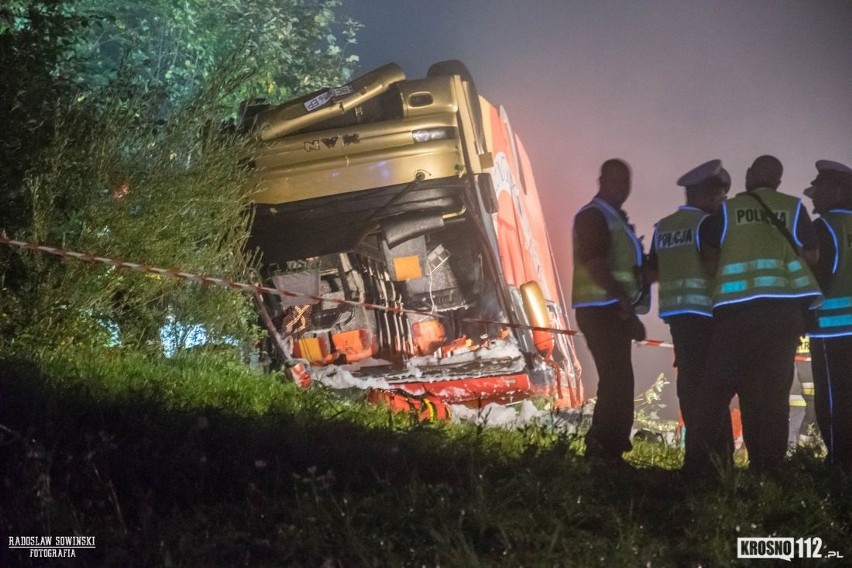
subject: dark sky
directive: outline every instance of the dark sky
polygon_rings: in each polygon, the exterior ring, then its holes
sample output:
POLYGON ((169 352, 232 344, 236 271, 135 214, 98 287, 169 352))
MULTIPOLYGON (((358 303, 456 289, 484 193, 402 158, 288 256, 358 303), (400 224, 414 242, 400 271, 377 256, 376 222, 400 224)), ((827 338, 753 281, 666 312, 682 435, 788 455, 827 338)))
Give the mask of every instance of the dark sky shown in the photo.
MULTIPOLYGON (((741 192, 746 168, 757 155, 774 154, 786 165, 781 190, 798 196, 815 175, 814 161, 829 158, 852 165, 852 1, 730 0, 567 1, 563 0, 344 0, 342 11, 364 24, 352 51, 361 57, 360 73, 392 61, 401 65, 411 79, 424 76, 431 62, 458 58, 468 66, 483 97, 506 108, 516 133, 524 139, 535 172, 563 282, 570 281, 571 259, 570 229, 574 212, 594 195, 600 163, 617 156, 632 164, 634 189, 624 208, 649 243, 654 223, 683 203, 683 191, 673 183, 683 172, 704 161, 719 157, 733 176, 732 193, 741 192)), ((637 348, 637 390, 664 371, 671 378, 671 355, 637 348)), ((651 336, 668 339, 667 329, 654 314, 644 317, 651 336)))

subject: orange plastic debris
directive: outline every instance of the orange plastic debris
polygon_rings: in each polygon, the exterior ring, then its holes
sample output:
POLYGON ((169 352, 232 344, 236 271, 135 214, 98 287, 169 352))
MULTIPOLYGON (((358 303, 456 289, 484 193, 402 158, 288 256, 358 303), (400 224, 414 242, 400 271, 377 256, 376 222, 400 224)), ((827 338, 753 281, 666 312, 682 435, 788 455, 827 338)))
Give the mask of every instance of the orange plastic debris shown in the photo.
POLYGON ((285 369, 285 376, 301 388, 308 388, 312 383, 312 379, 309 373, 303 363, 297 362, 295 364, 287 366, 285 369))
POLYGON ((466 337, 463 336, 454 340, 446 345, 442 345, 436 352, 437 357, 442 358, 456 354, 460 354, 476 350, 479 346, 474 346, 472 341, 466 337))
POLYGON ((434 422, 440 420, 448 420, 450 416, 449 408, 441 399, 429 395, 416 397, 403 393, 382 390, 372 389, 367 392, 367 402, 383 405, 395 412, 406 412, 416 416, 420 422, 434 422))
POLYGON ((365 328, 361 328, 332 334, 332 340, 335 350, 344 355, 348 363, 359 361, 371 357, 374 352, 370 332, 365 328))
POLYGON ((418 355, 427 355, 431 354, 446 341, 446 332, 442 323, 437 320, 426 320, 417 322, 412 325, 412 333, 418 355))

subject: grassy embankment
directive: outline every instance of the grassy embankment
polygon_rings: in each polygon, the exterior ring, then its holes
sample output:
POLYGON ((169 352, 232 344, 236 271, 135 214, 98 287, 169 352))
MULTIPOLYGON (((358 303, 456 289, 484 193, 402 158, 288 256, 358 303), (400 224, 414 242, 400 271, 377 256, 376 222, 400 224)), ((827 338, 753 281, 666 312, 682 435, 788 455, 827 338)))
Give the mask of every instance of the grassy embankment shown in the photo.
POLYGON ((848 542, 852 513, 852 486, 806 453, 796 454, 782 478, 760 480, 738 469, 709 484, 689 485, 672 473, 683 456, 674 448, 643 441, 629 456, 634 467, 623 471, 594 470, 578 455, 583 440, 540 425, 511 430, 466 425, 424 424, 318 390, 300 391, 269 376, 258 375, 220 357, 162 360, 121 353, 48 354, 26 358, 3 356, 0 366, 0 524, 7 535, 95 535, 97 549, 77 551, 77 560, 37 561, 2 544, 0 565, 137 566, 698 566, 744 565, 736 560, 737 536, 821 537, 825 548, 852 557, 848 542))

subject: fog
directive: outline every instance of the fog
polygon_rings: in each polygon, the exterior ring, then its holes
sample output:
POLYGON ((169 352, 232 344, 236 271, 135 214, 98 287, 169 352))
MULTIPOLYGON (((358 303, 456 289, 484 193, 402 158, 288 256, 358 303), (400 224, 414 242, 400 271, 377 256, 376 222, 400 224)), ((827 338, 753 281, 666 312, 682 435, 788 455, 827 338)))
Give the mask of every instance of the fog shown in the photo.
MULTIPOLYGON (((447 59, 461 59, 470 69, 480 93, 494 103, 503 105, 530 155, 566 295, 571 278, 571 226, 574 213, 594 196, 600 163, 615 156, 626 160, 633 169, 633 191, 624 208, 648 244, 655 222, 683 203, 683 191, 673 183, 682 173, 702 162, 719 157, 733 176, 732 194, 741 191, 746 168, 757 155, 774 154, 786 165, 781 190, 798 196, 814 177, 816 159, 833 159, 852 165, 852 1, 836 1, 616 1, 570 2, 563 0, 431 0, 347 0, 341 10, 364 24, 351 51, 360 56, 360 73, 392 61, 402 65, 410 78, 423 77, 431 63, 447 59)), ((673 381, 672 352, 666 348, 642 347, 633 350, 638 392, 645 390, 662 371, 673 381)), ((589 396, 594 394, 597 374, 580 338, 577 342, 589 396)), ((652 314, 643 317, 650 338, 670 340, 667 328, 656 316, 656 290, 652 314)), ((673 413, 675 389, 667 387, 667 401, 673 413)))

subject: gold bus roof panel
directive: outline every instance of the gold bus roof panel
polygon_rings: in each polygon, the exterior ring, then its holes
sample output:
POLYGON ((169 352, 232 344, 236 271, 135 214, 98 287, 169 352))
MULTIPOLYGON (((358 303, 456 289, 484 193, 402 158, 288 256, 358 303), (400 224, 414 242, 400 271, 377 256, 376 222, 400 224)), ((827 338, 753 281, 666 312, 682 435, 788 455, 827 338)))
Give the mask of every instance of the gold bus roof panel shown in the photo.
POLYGON ((266 170, 262 173, 261 190, 254 195, 254 201, 259 204, 273 205, 361 191, 368 189, 408 183, 414 180, 417 173, 423 172, 427 180, 460 176, 462 166, 456 140, 442 140, 423 143, 416 146, 410 145, 347 156, 333 156, 325 160, 304 163, 297 167, 266 170))
POLYGON ((460 176, 463 160, 456 131, 455 116, 451 114, 424 116, 416 120, 384 122, 288 137, 269 144, 255 159, 257 180, 260 190, 254 197, 255 202, 265 204, 278 204, 411 182, 418 172, 423 172, 428 180, 460 176), (413 132, 438 132, 445 137, 415 143, 413 132))
POLYGON ((300 130, 309 125, 340 115, 374 97, 386 91, 392 84, 405 80, 405 73, 396 63, 389 63, 356 79, 342 87, 322 90, 269 109, 261 113, 258 118, 260 126, 260 136, 262 140, 271 140, 300 130))
POLYGON ((411 182, 419 171, 429 179, 459 177, 464 162, 457 131, 457 103, 450 79, 445 76, 406 82, 399 83, 401 112, 405 119, 358 124, 323 130, 319 122, 310 131, 281 137, 267 143, 255 160, 259 192, 253 197, 256 203, 272 205, 411 182), (413 133, 419 131, 441 132, 442 128, 447 137, 423 142, 415 142, 413 133))
MULTIPOLYGON (((371 226, 384 217, 415 211, 456 212, 461 207, 462 175, 465 163, 458 122, 459 110, 457 83, 452 77, 439 76, 389 84, 388 75, 374 72, 364 77, 385 77, 389 87, 341 114, 336 110, 317 119, 300 118, 323 110, 307 111, 315 101, 325 100, 323 93, 311 95, 266 112, 266 141, 254 159, 255 175, 260 190, 252 197, 256 206, 250 246, 262 249, 267 263, 272 263, 352 249, 371 226), (383 209, 390 199, 420 174, 425 178, 391 209, 383 209), (286 117, 291 115, 300 120, 295 127, 286 117), (276 125, 283 125, 271 139, 269 134, 276 125)), ((352 102, 347 94, 344 102, 352 102)))

